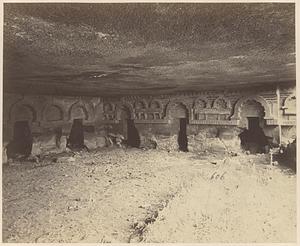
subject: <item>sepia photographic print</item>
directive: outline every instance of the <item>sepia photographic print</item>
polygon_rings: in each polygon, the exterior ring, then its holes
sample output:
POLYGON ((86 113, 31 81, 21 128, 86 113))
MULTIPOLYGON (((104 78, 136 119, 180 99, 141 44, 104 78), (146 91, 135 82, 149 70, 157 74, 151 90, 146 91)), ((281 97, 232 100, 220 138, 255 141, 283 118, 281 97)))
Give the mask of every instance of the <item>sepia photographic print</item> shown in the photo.
POLYGON ((291 2, 175 2, 81 2, 6 2, 2 3, 3 54, 2 157, 2 242, 8 243, 297 243, 296 151, 296 72, 295 3, 291 2))

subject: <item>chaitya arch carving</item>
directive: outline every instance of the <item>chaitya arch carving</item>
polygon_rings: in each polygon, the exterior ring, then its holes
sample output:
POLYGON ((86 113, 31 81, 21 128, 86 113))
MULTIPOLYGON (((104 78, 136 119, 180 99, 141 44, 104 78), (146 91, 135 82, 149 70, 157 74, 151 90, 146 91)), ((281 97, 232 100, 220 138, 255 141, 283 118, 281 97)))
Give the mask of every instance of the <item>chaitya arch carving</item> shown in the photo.
POLYGON ((42 112, 43 120, 46 121, 63 121, 65 117, 66 114, 63 109, 63 106, 56 103, 47 103, 42 112))
POLYGON ((284 110, 284 114, 287 115, 296 115, 296 95, 294 94, 292 94, 286 98, 284 102, 284 104, 282 108, 284 110))
POLYGON ((160 101, 156 100, 152 100, 149 104, 149 108, 155 110, 161 110, 162 108, 162 103, 160 101))
POLYGON ((112 103, 106 102, 103 104, 103 111, 106 112, 110 112, 114 111, 115 107, 116 106, 112 103))
POLYGON ((203 110, 203 109, 210 108, 209 101, 206 97, 199 97, 197 98, 196 98, 193 104, 193 108, 195 113, 197 113, 203 110))
POLYGON ((143 111, 147 109, 147 102, 143 100, 138 100, 134 103, 134 107, 136 111, 143 111))
POLYGON ((177 100, 175 101, 171 101, 166 105, 165 112, 165 118, 169 118, 168 119, 172 118, 171 111, 177 107, 182 107, 186 110, 187 118, 190 112, 190 107, 188 107, 184 102, 177 100))
POLYGON ((272 119, 273 117, 270 107, 266 100, 263 97, 259 96, 250 96, 246 97, 243 97, 238 100, 235 105, 233 114, 230 118, 232 119, 230 120, 240 120, 241 116, 241 109, 244 103, 245 103, 248 101, 255 101, 262 105, 263 109, 264 107, 265 114, 264 119, 272 119))
POLYGON ((89 115, 87 110, 84 104, 80 101, 79 101, 71 105, 71 106, 69 110, 69 120, 71 120, 77 118, 81 118, 85 120, 87 120, 89 119, 89 115))
POLYGON ((127 102, 124 102, 116 106, 117 110, 117 119, 119 120, 121 119, 121 115, 123 109, 124 110, 128 111, 129 114, 131 119, 135 119, 134 110, 133 105, 131 103, 127 102))
POLYGON ((220 96, 216 98, 213 102, 212 108, 217 109, 230 109, 231 107, 231 105, 230 100, 229 100, 226 98, 222 96, 220 96))
POLYGON ((21 99, 23 100, 18 101, 15 103, 10 107, 9 116, 9 121, 13 122, 16 121, 23 120, 27 120, 31 123, 32 122, 36 122, 38 117, 37 112, 35 108, 31 103, 26 100, 21 99))

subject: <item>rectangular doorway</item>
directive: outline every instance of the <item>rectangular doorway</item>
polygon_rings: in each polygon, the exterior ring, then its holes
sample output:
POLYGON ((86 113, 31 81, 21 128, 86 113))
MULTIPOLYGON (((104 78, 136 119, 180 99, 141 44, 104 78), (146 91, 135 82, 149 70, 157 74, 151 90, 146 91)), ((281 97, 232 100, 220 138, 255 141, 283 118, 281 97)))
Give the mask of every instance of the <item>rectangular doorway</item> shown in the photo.
POLYGON ((30 128, 29 123, 28 121, 15 121, 14 126, 12 150, 11 150, 13 154, 19 154, 23 155, 28 156, 31 154, 32 148, 32 136, 30 128))
POLYGON ((81 119, 74 119, 73 122, 67 145, 72 149, 80 149, 84 147, 84 135, 83 120, 81 119))
POLYGON ((247 117, 248 121, 248 130, 251 130, 260 128, 259 123, 259 117, 247 117))
POLYGON ((180 129, 178 135, 178 140, 179 150, 186 152, 188 151, 188 147, 187 130, 187 118, 181 118, 179 119, 180 129))

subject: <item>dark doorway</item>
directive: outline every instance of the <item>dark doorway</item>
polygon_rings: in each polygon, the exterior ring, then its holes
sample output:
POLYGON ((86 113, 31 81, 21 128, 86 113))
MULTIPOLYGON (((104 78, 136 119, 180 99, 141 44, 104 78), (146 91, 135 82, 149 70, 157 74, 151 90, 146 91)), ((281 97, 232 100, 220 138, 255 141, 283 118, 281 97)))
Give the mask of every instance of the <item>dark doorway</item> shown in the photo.
POLYGON ((71 130, 69 138, 67 142, 67 146, 72 149, 82 149, 84 146, 84 130, 83 126, 82 119, 74 119, 71 130))
POLYGON ((24 157, 28 157, 31 153, 32 149, 32 137, 31 132, 28 121, 16 121, 14 125, 13 140, 8 144, 7 149, 7 154, 8 158, 14 158, 18 156, 16 155, 20 155, 24 157))
POLYGON ((260 128, 259 123, 259 117, 250 117, 246 118, 248 119, 248 129, 250 130, 254 130, 260 128))
POLYGON ((186 132, 187 126, 187 118, 180 118, 180 129, 178 135, 178 140, 179 150, 186 152, 188 151, 188 147, 187 130, 186 132))
POLYGON ((62 128, 55 128, 54 131, 56 143, 56 147, 59 148, 61 143, 62 132, 62 128))
POLYGON ((260 121, 259 117, 249 117, 247 118, 248 122, 248 129, 245 129, 239 136, 241 141, 241 145, 244 150, 246 150, 251 151, 249 152, 253 154, 256 153, 261 153, 265 152, 265 148, 268 144, 268 139, 265 135, 262 128, 260 127, 259 122, 260 121))
POLYGON ((138 148, 140 145, 140 139, 138 131, 136 128, 132 119, 127 119, 127 142, 128 146, 134 147, 138 148))

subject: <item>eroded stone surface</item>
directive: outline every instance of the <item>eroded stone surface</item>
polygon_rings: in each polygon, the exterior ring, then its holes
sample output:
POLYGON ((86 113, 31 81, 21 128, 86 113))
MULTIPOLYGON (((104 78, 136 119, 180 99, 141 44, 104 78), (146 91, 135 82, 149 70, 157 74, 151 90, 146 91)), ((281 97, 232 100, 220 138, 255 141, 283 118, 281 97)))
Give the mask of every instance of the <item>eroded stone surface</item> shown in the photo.
POLYGON ((87 4, 83 5, 63 4, 34 4, 8 4, 4 6, 4 59, 5 63, 4 76, 4 90, 11 91, 46 93, 60 93, 64 95, 88 95, 143 94, 170 93, 187 90, 193 91, 213 86, 231 86, 235 88, 241 84, 250 88, 253 84, 295 81, 295 4, 266 3, 252 4, 228 4, 186 3, 182 5, 172 4, 111 4, 87 4))

